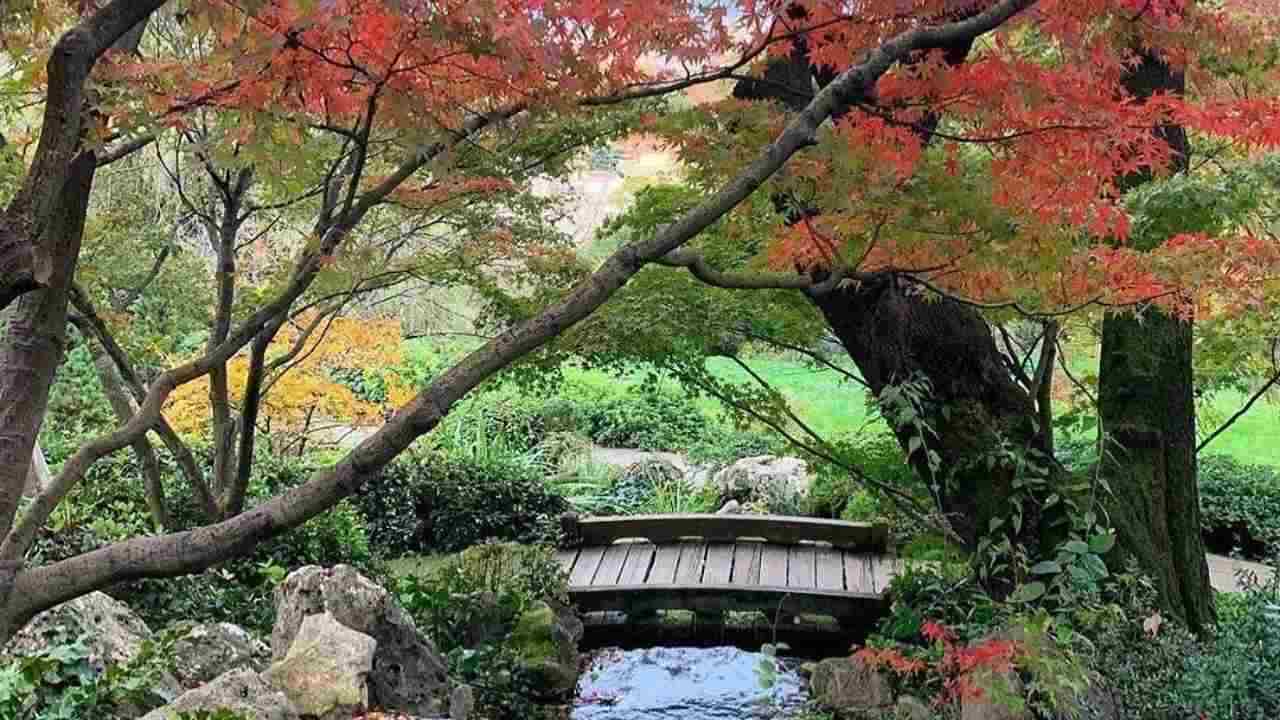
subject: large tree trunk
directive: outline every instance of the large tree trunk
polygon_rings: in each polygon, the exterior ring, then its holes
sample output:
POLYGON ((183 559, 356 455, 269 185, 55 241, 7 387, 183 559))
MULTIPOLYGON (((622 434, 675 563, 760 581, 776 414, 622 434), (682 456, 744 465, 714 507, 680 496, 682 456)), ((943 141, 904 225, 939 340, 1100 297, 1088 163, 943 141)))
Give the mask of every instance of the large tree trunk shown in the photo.
MULTIPOLYGON (((92 153, 81 153, 71 165, 66 176, 59 209, 47 227, 46 244, 54 266, 44 287, 24 294, 12 305, 4 342, 0 347, 0 494, 5 512, 0 519, 0 536, 8 535, 15 517, 16 505, 25 487, 36 443, 56 369, 61 361, 65 343, 68 296, 82 237, 90 190, 96 169, 96 159, 92 153)), ((0 567, 0 602, 7 602, 19 569, 3 563, 0 567)))
MULTIPOLYGON (((1196 460, 1195 413, 1192 370, 1192 324, 1151 305, 1138 313, 1109 314, 1104 320, 1100 362, 1099 405, 1100 423, 1107 441, 1101 469, 1112 490, 1104 502, 1117 532, 1118 548, 1111 561, 1119 565, 1132 556, 1153 579, 1163 606, 1193 629, 1200 632, 1214 621, 1215 612, 1200 524, 1196 460)), ((1186 85, 1183 76, 1149 53, 1127 75, 1124 82, 1134 97, 1145 98, 1156 92, 1182 93, 1186 85)), ((1189 148, 1185 129, 1167 126, 1156 129, 1158 140, 1169 143, 1177 154, 1176 163, 1185 169, 1189 148)), ((1125 179, 1125 186, 1132 187, 1147 180, 1145 173, 1125 179)))
POLYGON ((1036 404, 1028 391, 1013 378, 984 318, 974 309, 950 300, 930 301, 905 289, 888 275, 879 281, 848 286, 813 298, 834 333, 840 339, 872 391, 880 399, 887 388, 918 380, 928 381, 928 392, 917 407, 919 423, 901 423, 892 428, 915 470, 931 485, 939 507, 960 539, 972 550, 996 519, 1022 513, 1021 528, 1013 528, 1011 535, 1035 548, 1040 538, 1040 512, 1030 493, 1015 502, 1014 479, 1027 475, 1006 451, 1011 450, 1042 462, 1048 482, 1056 482, 1057 468, 1038 424, 1036 404), (937 453, 931 463, 928 452, 937 453))

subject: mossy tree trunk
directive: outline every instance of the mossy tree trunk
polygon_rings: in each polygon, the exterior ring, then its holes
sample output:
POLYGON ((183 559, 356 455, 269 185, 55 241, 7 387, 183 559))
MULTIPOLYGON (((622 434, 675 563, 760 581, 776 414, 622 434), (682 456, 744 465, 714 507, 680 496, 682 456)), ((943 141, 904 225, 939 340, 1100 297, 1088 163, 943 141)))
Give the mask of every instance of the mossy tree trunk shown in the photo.
POLYGON ((1063 478, 1048 444, 1048 433, 1041 432, 1035 399, 1013 376, 993 337, 990 326, 977 310, 952 300, 928 300, 904 288, 891 275, 878 282, 865 282, 813 298, 876 397, 883 399, 887 389, 921 379, 928 381, 927 394, 914 408, 920 422, 898 423, 893 429, 915 471, 931 485, 938 504, 952 528, 969 549, 974 549, 993 521, 1021 513, 1021 527, 1007 526, 1010 536, 1034 551, 1050 539, 1034 494, 1017 491, 1014 480, 1028 477, 1027 461, 1039 466, 1049 487, 1063 478))
MULTIPOLYGON (((1215 612, 1201 530, 1197 480, 1194 391, 1192 371, 1193 342, 1191 321, 1173 316, 1154 305, 1135 313, 1111 313, 1104 319, 1099 374, 1099 419, 1106 438, 1101 470, 1111 489, 1104 502, 1117 533, 1118 550, 1110 560, 1117 567, 1133 557, 1155 583, 1162 606, 1198 633, 1213 622, 1215 612)), ((1158 92, 1180 94, 1186 88, 1183 75, 1148 53, 1124 78, 1128 90, 1140 99, 1158 92)), ((1154 131, 1157 138, 1174 148, 1176 169, 1185 169, 1190 148, 1184 128, 1164 125, 1154 131)), ((1124 186, 1131 188, 1149 179, 1140 173, 1125 179, 1124 186)))

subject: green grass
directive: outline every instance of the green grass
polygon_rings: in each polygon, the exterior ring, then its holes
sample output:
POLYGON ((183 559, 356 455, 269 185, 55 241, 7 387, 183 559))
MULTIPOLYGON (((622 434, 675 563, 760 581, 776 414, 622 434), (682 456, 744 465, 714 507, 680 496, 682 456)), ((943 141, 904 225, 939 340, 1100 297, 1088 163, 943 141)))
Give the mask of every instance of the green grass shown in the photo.
MULTIPOLYGON (((833 370, 817 369, 790 358, 761 356, 748 361, 758 374, 788 397, 797 416, 824 437, 835 437, 854 432, 883 432, 886 428, 872 415, 864 389, 833 370)), ((1248 413, 1205 448, 1206 453, 1225 454, 1245 463, 1280 465, 1280 404, 1263 400, 1255 404, 1248 413)), ((1247 399, 1246 393, 1222 392, 1214 395, 1207 406, 1201 408, 1201 423, 1206 433, 1210 432, 1240 408, 1247 399)), ((597 388, 615 389, 637 385, 642 381, 642 372, 621 379, 605 372, 570 367, 564 374, 569 382, 597 388)), ((744 383, 753 381, 740 367, 726 359, 716 358, 708 361, 708 367, 718 378, 744 383)), ((724 408, 712 398, 701 398, 698 404, 712 414, 720 414, 724 408)), ((1089 370, 1081 365, 1080 372, 1089 370)))

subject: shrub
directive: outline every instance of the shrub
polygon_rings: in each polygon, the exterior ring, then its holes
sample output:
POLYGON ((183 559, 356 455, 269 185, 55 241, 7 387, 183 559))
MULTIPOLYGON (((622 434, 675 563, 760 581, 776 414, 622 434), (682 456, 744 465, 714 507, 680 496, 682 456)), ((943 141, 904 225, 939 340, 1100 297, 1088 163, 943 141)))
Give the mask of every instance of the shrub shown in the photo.
POLYGON ((1216 631, 1199 652, 1188 655, 1173 693, 1176 700, 1199 716, 1220 720, 1268 720, 1280 712, 1280 574, 1275 574, 1265 584, 1248 577, 1241 595, 1225 608, 1216 631))
POLYGON ((1211 455, 1198 459, 1202 531, 1207 545, 1213 551, 1227 553, 1238 550, 1247 557, 1260 559, 1280 552, 1280 471, 1271 466, 1243 464, 1227 456, 1211 455))
POLYGON ((356 501, 368 523, 378 555, 389 558, 409 553, 457 551, 490 539, 522 542, 555 541, 558 531, 558 517, 569 508, 568 501, 551 491, 543 480, 544 468, 527 454, 499 453, 466 457, 437 450, 420 460, 405 460, 392 464, 377 478, 372 479, 356 501))
POLYGON ((505 636, 518 616, 539 601, 567 604, 567 579, 550 547, 509 543, 485 543, 445 558, 424 575, 411 574, 396 582, 396 593, 401 602, 424 630, 446 653, 456 648, 473 646, 478 626, 491 625, 487 634, 494 638, 505 636))
POLYGON ((567 605, 567 579, 550 547, 496 543, 476 546, 445 559, 426 574, 403 577, 393 586, 400 602, 446 654, 454 679, 476 687, 479 715, 497 720, 526 720, 539 714, 531 699, 538 694, 516 651, 500 642, 509 636, 519 616, 539 602, 567 605))
POLYGON ((658 390, 630 390, 622 394, 609 396, 602 393, 596 397, 577 403, 573 413, 576 427, 599 445, 654 450, 681 450, 701 436, 709 420, 690 398, 680 393, 658 390))

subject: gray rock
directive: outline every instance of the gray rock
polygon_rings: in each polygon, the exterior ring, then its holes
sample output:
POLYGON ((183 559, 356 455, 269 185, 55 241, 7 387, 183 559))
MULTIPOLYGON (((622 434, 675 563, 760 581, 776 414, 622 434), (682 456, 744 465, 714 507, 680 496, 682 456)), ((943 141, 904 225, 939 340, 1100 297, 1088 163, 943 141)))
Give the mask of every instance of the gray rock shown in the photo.
POLYGON ((715 514, 719 515, 742 514, 743 510, 740 501, 731 499, 722 506, 715 514))
POLYGON ((146 714, 141 720, 171 720, 181 713, 210 712, 218 710, 228 710, 243 716, 248 720, 297 720, 299 715, 282 692, 272 687, 258 674, 247 668, 239 668, 222 675, 202 687, 187 691, 170 704, 146 714))
POLYGON ((584 631, 583 623, 570 608, 560 607, 554 608, 545 602, 539 602, 519 617, 508 641, 510 646, 519 655, 523 668, 531 677, 533 685, 543 698, 556 698, 568 695, 577 687, 579 662, 578 643, 584 631))
POLYGON ((820 704, 839 713, 854 714, 866 714, 887 711, 894 701, 892 690, 888 678, 877 670, 852 657, 839 657, 821 660, 814 668, 810 680, 810 685, 813 696, 820 704))
POLYGON ((270 649, 245 629, 231 623, 195 624, 174 643, 174 675, 185 688, 198 687, 234 669, 245 668, 260 672, 266 668, 270 658, 270 649))
POLYGON ((474 692, 470 686, 464 685, 458 685, 452 692, 450 698, 449 716, 450 720, 468 720, 474 709, 475 703, 475 697, 474 692))
MULTIPOLYGON (((78 639, 84 641, 89 654, 88 663, 99 674, 109 666, 129 662, 139 655, 145 643, 152 638, 152 631, 128 606, 101 592, 93 592, 54 607, 39 614, 17 633, 4 653, 14 655, 29 654, 43 650, 55 643, 78 639)), ((153 688, 143 707, 133 714, 141 714, 141 710, 172 701, 185 690, 172 674, 164 673, 153 688)))
POLYGON ((682 455, 676 453, 619 448, 609 448, 597 446, 592 446, 589 452, 589 458, 592 463, 611 467, 621 474, 634 465, 651 462, 659 462, 673 467, 683 476, 688 470, 688 463, 682 455))
POLYGON ((275 591, 276 619, 271 640, 273 658, 279 660, 287 655, 304 617, 328 611, 340 624, 376 639, 377 647, 369 680, 370 702, 376 707, 420 716, 440 716, 447 711, 449 690, 445 663, 431 641, 419 633, 412 619, 388 592, 349 566, 339 565, 328 569, 308 565, 291 573, 275 591))
POLYGON ((124 663, 136 657, 141 650, 144 642, 152 637, 152 632, 143 621, 124 604, 101 592, 94 592, 62 604, 41 613, 16 634, 6 652, 14 654, 27 654, 41 650, 58 641, 82 638, 88 647, 91 663, 99 672, 109 664, 124 663))
POLYGON ((268 682, 282 691, 300 714, 330 720, 351 717, 352 713, 369 708, 368 676, 372 668, 377 642, 372 637, 354 630, 339 622, 328 612, 308 616, 303 620, 285 658, 273 664, 263 676, 268 682))
POLYGON ((722 497, 746 501, 754 499, 761 500, 790 495, 803 497, 809 491, 810 479, 807 463, 797 458, 765 455, 744 458, 717 472, 714 477, 715 485, 722 497))
POLYGON ((913 696, 905 695, 899 698, 894 708, 894 720, 930 720, 934 719, 934 713, 925 702, 913 696))
POLYGON ((1030 716, 1023 701, 1023 685, 1016 673, 985 672, 972 675, 971 680, 979 691, 975 696, 967 696, 961 699, 961 720, 1027 720, 1030 716))

